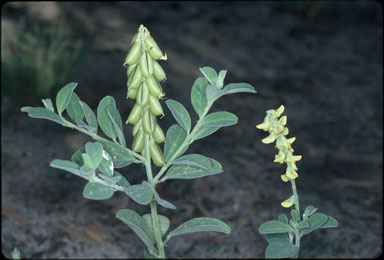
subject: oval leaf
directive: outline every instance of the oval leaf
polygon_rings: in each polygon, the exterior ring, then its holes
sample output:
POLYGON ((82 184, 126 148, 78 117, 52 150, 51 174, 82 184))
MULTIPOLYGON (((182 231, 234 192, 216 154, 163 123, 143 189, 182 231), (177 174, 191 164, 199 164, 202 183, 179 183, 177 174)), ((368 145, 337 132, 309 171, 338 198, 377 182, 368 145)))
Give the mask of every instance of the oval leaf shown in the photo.
POLYGON ((122 174, 116 171, 114 171, 114 176, 118 176, 121 177, 119 181, 116 184, 123 187, 127 187, 131 185, 130 184, 122 174))
POLYGON ((116 216, 116 217, 122 221, 132 229, 139 237, 149 249, 154 250, 155 250, 151 239, 149 235, 149 231, 147 230, 147 226, 144 219, 138 214, 135 212, 129 209, 122 209, 117 211, 116 216))
POLYGON ((216 72, 213 68, 209 67, 202 67, 204 68, 200 68, 200 70, 205 77, 210 83, 212 85, 216 86, 217 77, 217 73, 216 72))
POLYGON ((276 241, 282 240, 288 242, 289 242, 289 238, 288 233, 272 233, 270 234, 265 234, 266 239, 268 242, 269 243, 276 241))
POLYGON ((70 102, 73 91, 76 87, 78 84, 79 83, 72 82, 63 87, 58 93, 56 97, 56 104, 59 116, 60 115, 61 115, 64 110, 65 110, 69 103, 70 102))
POLYGON ((52 121, 53 121, 62 125, 65 126, 64 122, 62 120, 57 114, 46 108, 40 107, 24 107, 20 110, 23 112, 27 112, 29 117, 35 118, 39 118, 46 119, 52 121))
POLYGON ((126 145, 126 143, 123 131, 122 122, 121 117, 116 107, 112 106, 108 106, 107 109, 107 113, 112 123, 118 138, 121 145, 125 147, 126 145))
POLYGON ((53 112, 54 112, 54 109, 51 99, 47 98, 48 99, 42 99, 42 101, 45 107, 49 110, 53 112))
POLYGON ((92 143, 93 142, 88 142, 85 147, 85 150, 86 152, 89 156, 92 162, 92 169, 96 169, 98 167, 102 160, 103 156, 103 147, 101 143, 96 142, 92 143))
POLYGON ((83 191, 83 196, 86 198, 96 200, 101 200, 108 199, 112 197, 114 193, 114 191, 112 188, 99 183, 88 182, 85 187, 83 191))
POLYGON ((230 83, 223 88, 223 95, 237 93, 243 92, 248 93, 257 93, 253 86, 247 83, 230 83))
POLYGON ((138 185, 133 185, 128 187, 125 189, 125 193, 135 201, 140 204, 145 205, 149 204, 152 198, 153 194, 152 190, 146 185, 140 184, 136 184, 138 185))
POLYGON ((192 233, 197 232, 208 231, 219 232, 228 234, 232 231, 231 230, 229 226, 223 222, 217 219, 213 218, 201 217, 203 218, 195 218, 184 223, 171 232, 169 233, 168 238, 169 238, 180 235, 192 233))
POLYGON ((180 126, 182 126, 189 134, 191 127, 191 119, 188 112, 182 104, 174 100, 170 99, 166 101, 166 103, 172 114, 180 126))
POLYGON ((55 159, 50 164, 51 167, 64 170, 74 174, 78 176, 83 178, 88 179, 80 170, 80 168, 77 164, 70 161, 55 159))
POLYGON ((113 97, 109 96, 105 96, 100 102, 97 109, 97 119, 100 126, 104 133, 109 137, 113 139, 117 138, 117 134, 113 125, 107 113, 107 107, 110 106, 116 107, 115 101, 113 97))
POLYGON ((201 126, 208 127, 223 127, 232 125, 237 124, 238 120, 237 116, 229 112, 216 112, 209 114, 204 118, 201 121, 201 126))
POLYGON ((305 235, 315 230, 327 222, 328 218, 328 216, 322 213, 316 213, 309 217, 307 221, 309 223, 309 227, 301 230, 300 233, 301 235, 305 235))
POLYGON ((178 158, 173 161, 172 164, 179 165, 189 165, 205 169, 208 169, 211 165, 211 163, 210 158, 204 156, 199 154, 187 154, 189 155, 185 155, 178 158))
POLYGON ((265 257, 268 259, 290 258, 296 255, 298 251, 298 248, 292 244, 286 241, 282 240, 278 240, 270 243, 266 249, 265 253, 265 257))
POLYGON ((171 126, 168 130, 166 135, 166 139, 164 149, 164 153, 167 161, 169 161, 171 158, 179 148, 186 138, 187 136, 187 132, 180 126, 176 124, 171 126))
POLYGON ((203 177, 220 173, 223 171, 221 166, 220 163, 213 159, 209 159, 211 164, 209 168, 207 169, 202 168, 189 165, 173 165, 167 172, 165 176, 165 179, 192 179, 196 178, 203 177))
POLYGON ((328 218, 327 222, 326 222, 321 226, 319 227, 322 228, 334 228, 338 227, 338 221, 334 218, 330 216, 328 216, 328 218))
POLYGON ((111 157, 113 161, 115 169, 116 168, 121 168, 126 166, 132 163, 135 159, 132 155, 130 150, 116 143, 108 141, 100 141, 100 142, 103 146, 103 150, 107 152, 111 157))
POLYGON ((113 162, 111 157, 108 153, 103 150, 102 153, 102 158, 101 162, 98 167, 101 172, 105 175, 111 177, 115 176, 114 175, 114 167, 113 162))
POLYGON ((206 88, 208 86, 208 82, 205 78, 201 77, 200 77, 198 78, 197 78, 192 87, 191 94, 191 102, 194 109, 199 116, 200 117, 206 108, 207 105, 206 88))
POLYGON ((84 115, 89 126, 89 128, 92 132, 97 133, 98 128, 98 124, 96 116, 92 110, 87 104, 82 101, 80 101, 80 104, 82 108, 84 115))
MULTIPOLYGON (((145 220, 147 226, 148 232, 153 243, 157 242, 156 241, 154 230, 152 217, 151 214, 145 214, 141 217, 145 220)), ((170 224, 170 222, 168 218, 162 215, 158 215, 158 218, 161 236, 162 236, 168 231, 170 224)))
POLYGON ((193 140, 196 140, 201 139, 212 134, 217 131, 221 127, 201 127, 199 128, 198 128, 193 136, 193 140))
POLYGON ((76 119, 82 120, 84 116, 84 114, 82 108, 80 104, 80 99, 77 95, 76 93, 72 93, 72 95, 69 103, 66 109, 70 117, 73 121, 76 121, 76 119))
POLYGON ((262 234, 278 233, 293 232, 293 230, 289 225, 282 222, 280 221, 272 220, 262 224, 259 228, 259 233, 262 234))
POLYGON ((79 165, 82 165, 83 163, 82 154, 85 153, 85 148, 84 146, 80 148, 75 152, 74 152, 71 158, 71 161, 79 165))

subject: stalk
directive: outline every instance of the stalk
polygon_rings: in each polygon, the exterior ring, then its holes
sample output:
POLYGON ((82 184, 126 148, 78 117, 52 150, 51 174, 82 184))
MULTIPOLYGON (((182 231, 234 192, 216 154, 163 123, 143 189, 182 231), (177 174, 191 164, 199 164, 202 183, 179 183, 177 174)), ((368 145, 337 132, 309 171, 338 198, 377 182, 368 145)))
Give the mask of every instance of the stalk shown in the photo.
MULTIPOLYGON (((160 231, 159 221, 157 211, 157 207, 156 202, 153 198, 150 204, 151 212, 151 216, 153 223, 154 232, 158 248, 159 256, 161 259, 165 259, 164 243, 163 243, 160 231)), ((155 189, 155 185, 153 180, 151 164, 151 160, 149 146, 149 140, 150 136, 146 134, 145 137, 145 164, 148 181, 155 189)))
MULTIPOLYGON (((299 198, 297 192, 295 181, 296 180, 291 180, 292 189, 293 193, 295 208, 298 214, 298 222, 300 222, 300 213, 299 198)), ((296 254, 295 258, 299 258, 298 257, 300 246, 300 235, 298 227, 295 231, 295 245, 298 249, 298 253, 296 254)))

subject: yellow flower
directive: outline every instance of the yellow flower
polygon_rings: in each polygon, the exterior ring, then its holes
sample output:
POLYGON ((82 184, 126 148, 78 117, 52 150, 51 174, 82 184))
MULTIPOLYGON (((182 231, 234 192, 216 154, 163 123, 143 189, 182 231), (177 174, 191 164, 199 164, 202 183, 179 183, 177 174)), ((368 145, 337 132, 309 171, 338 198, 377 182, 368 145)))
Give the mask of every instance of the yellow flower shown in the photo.
POLYGON ((270 122, 266 119, 268 118, 266 118, 263 123, 260 124, 256 126, 256 128, 261 129, 265 131, 268 131, 270 124, 270 122))
POLYGON ((287 135, 289 132, 288 128, 286 127, 282 133, 283 135, 287 135))
POLYGON ((276 111, 277 116, 279 117, 284 111, 285 108, 282 104, 276 111))
POLYGON ((283 175, 281 175, 281 177, 282 181, 287 182, 289 181, 287 180, 289 180, 285 174, 283 175))
POLYGON ((293 204, 294 206, 294 199, 292 195, 290 198, 282 202, 281 204, 283 207, 288 208, 292 206, 293 204))
POLYGON ((274 130, 275 134, 278 134, 284 131, 284 126, 280 125, 276 125, 275 127, 274 125, 274 130))
POLYGON ((276 156, 275 154, 275 158, 274 162, 277 162, 281 164, 285 162, 284 160, 285 158, 285 154, 281 149, 276 156))
POLYGON ((286 173, 286 175, 288 178, 293 180, 297 178, 298 176, 297 172, 288 165, 286 173))
POLYGON ((273 143, 276 139, 277 138, 276 135, 275 136, 272 132, 269 136, 263 139, 262 140, 263 143, 266 144, 273 143))
POLYGON ((286 125, 287 121, 287 116, 284 116, 279 119, 280 122, 283 126, 286 125))
POLYGON ((287 141, 290 145, 291 144, 296 140, 296 137, 292 137, 292 138, 287 139, 287 141))

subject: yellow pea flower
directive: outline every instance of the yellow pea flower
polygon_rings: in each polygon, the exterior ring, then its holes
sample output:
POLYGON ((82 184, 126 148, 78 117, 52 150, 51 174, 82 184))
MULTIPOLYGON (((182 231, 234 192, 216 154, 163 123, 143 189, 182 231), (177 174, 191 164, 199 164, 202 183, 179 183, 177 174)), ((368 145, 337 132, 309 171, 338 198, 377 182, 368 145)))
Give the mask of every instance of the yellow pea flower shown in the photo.
POLYGON ((269 136, 263 139, 262 140, 263 143, 266 144, 273 143, 276 139, 277 138, 276 135, 275 136, 272 132, 269 136))
POLYGON ((281 204, 283 207, 288 208, 292 206, 293 204, 294 206, 294 199, 292 195, 290 198, 282 202, 281 204))
POLYGON ((276 113, 278 117, 284 112, 285 108, 282 104, 276 111, 276 113))
POLYGON ((289 180, 285 174, 283 175, 281 175, 281 177, 282 181, 286 182, 290 181, 289 180))
POLYGON ((283 126, 286 125, 287 121, 287 116, 284 116, 279 119, 280 122, 283 126))

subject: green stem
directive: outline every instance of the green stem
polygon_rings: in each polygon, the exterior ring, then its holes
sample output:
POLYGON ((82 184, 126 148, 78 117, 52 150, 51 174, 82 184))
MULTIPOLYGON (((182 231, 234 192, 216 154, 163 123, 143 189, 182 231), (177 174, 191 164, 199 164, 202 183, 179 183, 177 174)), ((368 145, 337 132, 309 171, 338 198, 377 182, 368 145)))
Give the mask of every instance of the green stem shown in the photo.
POLYGON ((207 106, 202 114, 199 119, 192 131, 189 133, 184 141, 173 155, 168 161, 160 170, 156 175, 153 182, 157 183, 164 182, 166 178, 163 178, 159 180, 165 172, 170 166, 175 158, 177 158, 187 145, 191 144, 191 141, 193 141, 193 137, 196 132, 200 127, 201 121, 206 115, 214 102, 213 100, 212 102, 208 103, 207 106))
MULTIPOLYGON (((151 215, 154 232, 158 248, 159 256, 161 259, 165 259, 164 242, 163 244, 161 233, 158 216, 157 212, 157 208, 156 201, 153 199, 150 204, 151 211, 151 215)), ((151 163, 151 160, 149 146, 150 136, 146 134, 145 137, 145 148, 144 146, 145 152, 145 164, 148 181, 155 189, 155 183, 153 179, 151 163)))
MULTIPOLYGON (((101 137, 94 133, 78 126, 68 121, 62 116, 60 114, 60 117, 63 121, 66 126, 77 130, 92 137, 94 140, 99 141, 106 142, 110 142, 110 141, 102 137, 101 137)), ((141 162, 145 160, 145 158, 139 154, 133 151, 128 148, 124 147, 126 149, 141 162)), ((138 162, 136 161, 135 161, 136 163, 138 162)))
MULTIPOLYGON (((293 193, 294 202, 296 211, 297 211, 298 215, 298 221, 299 223, 301 218, 300 215, 301 215, 300 213, 299 198, 297 192, 295 181, 296 180, 291 180, 292 189, 293 193)), ((298 249, 299 250, 300 248, 300 235, 298 227, 295 231, 295 245, 298 249)), ((296 258, 298 258, 299 252, 298 250, 298 252, 295 257, 296 258)))

